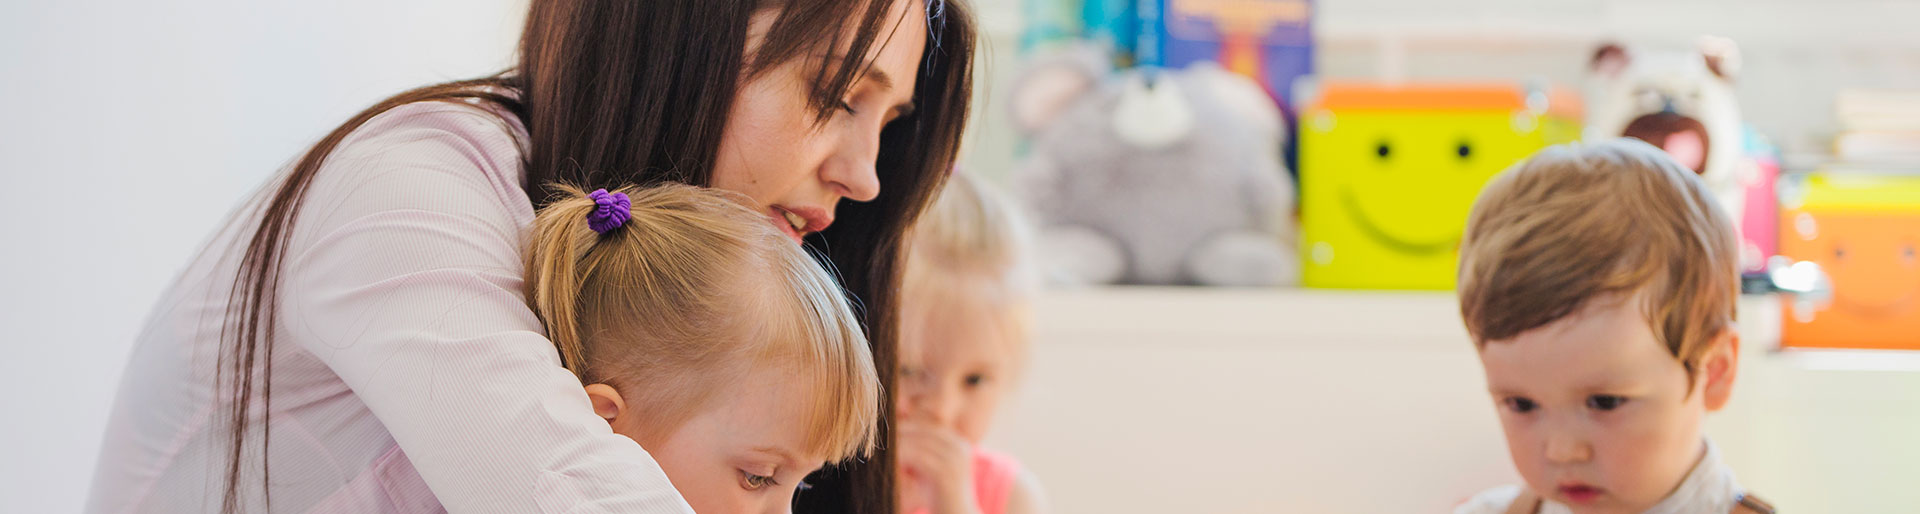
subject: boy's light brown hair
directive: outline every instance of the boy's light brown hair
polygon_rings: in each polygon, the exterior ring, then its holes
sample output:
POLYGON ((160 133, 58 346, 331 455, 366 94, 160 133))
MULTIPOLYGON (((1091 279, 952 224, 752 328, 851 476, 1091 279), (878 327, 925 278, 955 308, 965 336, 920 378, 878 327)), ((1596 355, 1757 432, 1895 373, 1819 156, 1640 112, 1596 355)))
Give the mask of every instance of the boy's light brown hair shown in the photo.
POLYGON ((1711 340, 1733 324, 1739 290, 1737 237, 1730 219, 1717 204, 1701 179, 1654 147, 1637 140, 1623 139, 1601 143, 1560 145, 1548 148, 1494 178, 1475 202, 1462 243, 1458 293, 1462 316, 1477 349, 1492 341, 1506 340, 1570 315, 1593 299, 1613 295, 1641 300, 1652 329, 1687 371, 1690 381, 1711 340))

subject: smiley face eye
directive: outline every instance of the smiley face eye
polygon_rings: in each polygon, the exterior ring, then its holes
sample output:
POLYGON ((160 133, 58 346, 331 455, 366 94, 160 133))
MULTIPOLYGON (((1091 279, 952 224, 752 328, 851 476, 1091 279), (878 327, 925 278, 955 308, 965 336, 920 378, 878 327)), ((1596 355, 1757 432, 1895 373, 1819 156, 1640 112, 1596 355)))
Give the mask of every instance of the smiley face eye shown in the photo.
POLYGON ((1844 247, 1835 247, 1833 251, 1835 260, 1843 260, 1847 258, 1847 253, 1844 247))
POLYGON ((1383 141, 1378 144, 1376 148, 1376 153, 1379 158, 1383 160, 1387 159, 1391 153, 1391 149, 1388 143, 1383 141))
POLYGON ((1456 151, 1459 158, 1464 159, 1470 158, 1472 154, 1472 149, 1470 144, 1466 142, 1461 142, 1458 146, 1456 151))

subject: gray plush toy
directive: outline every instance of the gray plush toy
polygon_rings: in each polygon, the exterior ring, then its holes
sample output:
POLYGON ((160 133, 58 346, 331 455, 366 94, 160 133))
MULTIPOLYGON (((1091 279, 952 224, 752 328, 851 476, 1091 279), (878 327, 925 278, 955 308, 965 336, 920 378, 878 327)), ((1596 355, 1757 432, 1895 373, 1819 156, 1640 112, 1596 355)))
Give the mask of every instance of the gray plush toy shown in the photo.
POLYGON ((1213 65, 1203 64, 1176 71, 1148 70, 1112 71, 1105 53, 1088 47, 1074 47, 1035 59, 1013 86, 1013 118, 1029 142, 1028 153, 1015 168, 1013 178, 1039 225, 1037 251, 1052 282, 1068 284, 1166 284, 1236 286, 1292 285, 1298 282, 1297 231, 1293 219, 1294 189, 1280 157, 1286 128, 1277 106, 1256 83, 1213 65))

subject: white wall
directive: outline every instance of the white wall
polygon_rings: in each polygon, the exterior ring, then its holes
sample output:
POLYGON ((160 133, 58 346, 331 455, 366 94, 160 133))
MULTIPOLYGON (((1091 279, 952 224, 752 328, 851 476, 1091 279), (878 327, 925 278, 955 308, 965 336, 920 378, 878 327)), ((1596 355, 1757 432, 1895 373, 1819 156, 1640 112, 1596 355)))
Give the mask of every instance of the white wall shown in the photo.
POLYGON ((489 73, 508 64, 526 0, 467 0, 276 2, 230 0, 100 1, 14 0, 0 3, 0 190, 0 369, 0 502, 5 512, 79 512, 96 457, 108 407, 134 335, 158 294, 228 210, 297 152, 358 109, 410 86, 489 73))

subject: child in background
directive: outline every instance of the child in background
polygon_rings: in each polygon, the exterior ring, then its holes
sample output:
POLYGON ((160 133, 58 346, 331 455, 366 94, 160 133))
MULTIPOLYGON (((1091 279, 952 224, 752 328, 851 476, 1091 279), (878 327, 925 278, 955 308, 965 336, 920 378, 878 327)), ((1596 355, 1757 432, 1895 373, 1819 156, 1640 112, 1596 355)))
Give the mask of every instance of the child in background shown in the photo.
POLYGON ((836 280, 761 215, 714 190, 672 185, 614 192, 560 188, 565 197, 539 211, 527 256, 529 299, 568 369, 580 377, 593 408, 616 432, 631 438, 649 451, 690 506, 702 513, 787 512, 802 478, 825 464, 864 455, 873 448, 881 391, 866 339, 836 280))
POLYGON ((1008 202, 963 173, 954 173, 944 191, 911 231, 903 284, 900 392, 896 397, 896 439, 901 512, 940 514, 1032 513, 1045 511, 1038 481, 1010 456, 986 449, 980 444, 1002 399, 1009 393, 1023 366, 1028 334, 1028 311, 1037 280, 1026 255, 1026 228, 1008 202))
POLYGON ((1513 461, 1526 484, 1488 490, 1459 507, 1455 513, 1771 513, 1772 509, 1739 486, 1702 430, 1703 417, 1729 402, 1740 350, 1734 311, 1739 293, 1737 233, 1699 177, 1654 147, 1636 140, 1550 147, 1490 181, 1474 206, 1462 244, 1458 292, 1463 319, 1477 348, 1513 461))

